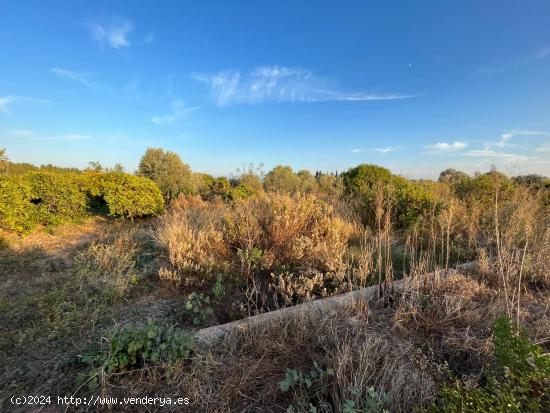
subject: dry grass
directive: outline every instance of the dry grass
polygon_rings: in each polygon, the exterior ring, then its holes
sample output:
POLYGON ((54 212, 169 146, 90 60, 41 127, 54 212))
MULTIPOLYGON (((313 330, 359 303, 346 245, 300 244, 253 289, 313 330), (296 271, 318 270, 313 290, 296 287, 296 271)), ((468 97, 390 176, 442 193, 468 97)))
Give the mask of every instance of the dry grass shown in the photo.
POLYGON ((533 340, 550 350, 550 273, 547 268, 550 257, 550 220, 547 206, 531 192, 520 188, 502 201, 496 194, 492 208, 454 198, 448 190, 441 193, 442 209, 422 218, 415 226, 398 232, 391 224, 392 201, 381 196, 376 199, 376 224, 370 229, 359 222, 357 205, 339 200, 322 201, 312 196, 268 194, 234 202, 204 201, 198 197, 179 197, 153 227, 154 245, 144 231, 131 230, 132 224, 94 222, 81 226, 62 227, 57 234, 33 235, 25 240, 9 239, 9 246, 0 252, 0 269, 9 274, 0 286, 2 317, 1 344, 9 363, 52 366, 53 374, 43 371, 34 378, 21 371, 2 371, 2 380, 14 389, 50 390, 54 386, 70 394, 75 384, 62 377, 68 361, 50 357, 61 349, 70 351, 101 334, 102 328, 113 324, 120 308, 127 312, 121 323, 138 323, 154 312, 160 324, 178 321, 178 302, 183 307, 182 293, 194 288, 209 292, 216 275, 223 274, 226 282, 237 280, 238 293, 227 294, 226 306, 246 304, 245 315, 320 297, 374 282, 391 281, 399 265, 408 281, 404 290, 380 289, 382 299, 368 308, 358 307, 335 313, 306 315, 265 327, 238 331, 216 348, 197 348, 192 358, 170 365, 147 367, 137 372, 106 377, 100 393, 125 395, 162 394, 182 395, 193 400, 192 411, 285 411, 290 404, 319 402, 320 411, 341 411, 345 400, 359 401, 370 387, 389 395, 389 411, 408 412, 418 405, 426 405, 452 374, 476 385, 491 356, 491 333, 494 320, 504 312, 526 327, 533 340), (325 386, 309 399, 297 400, 298 395, 281 392, 278 385, 289 368, 307 372, 314 362, 334 372, 325 386), (447 268, 467 258, 479 259, 479 271, 437 278, 431 282, 419 276, 435 268, 447 268), (186 286, 167 293, 157 278, 146 278, 151 272, 186 286), (143 290, 133 289, 133 282, 143 280, 143 290))
POLYGON ((165 252, 168 265, 162 268, 160 274, 161 278, 173 279, 188 285, 200 285, 206 281, 212 272, 223 267, 226 259, 227 249, 222 240, 223 235, 220 229, 222 217, 226 208, 223 204, 203 201, 198 197, 186 197, 180 196, 173 204, 171 211, 160 218, 155 234, 155 238, 160 246, 165 252))
POLYGON ((426 283, 417 279, 412 280, 409 287, 399 295, 395 305, 394 323, 403 335, 416 338, 426 351, 433 352, 441 357, 440 362, 447 361, 455 371, 466 372, 478 372, 487 360, 491 350, 490 337, 494 321, 505 309, 497 294, 483 283, 461 274, 455 274, 439 281, 426 283))
MULTIPOLYGON (((345 400, 359 401, 371 387, 389 396, 389 412, 410 412, 415 407, 428 404, 436 394, 442 382, 457 374, 472 383, 477 383, 485 365, 491 361, 491 337, 494 320, 505 310, 505 304, 499 294, 479 280, 480 274, 457 274, 428 283, 411 280, 403 291, 396 292, 393 303, 358 307, 331 313, 303 314, 266 326, 254 326, 234 332, 215 348, 198 348, 189 364, 178 368, 168 382, 156 373, 149 377, 148 390, 162 387, 173 393, 186 392, 193 402, 192 410, 201 412, 250 411, 283 412, 290 404, 318 403, 319 411, 341 411, 345 400), (279 386, 288 368, 306 372, 312 368, 313 361, 324 369, 334 369, 334 374, 320 391, 310 394, 310 399, 296 399, 296 395, 281 392, 279 386)), ((540 308, 547 297, 532 297, 522 308, 532 334, 550 321, 550 313, 540 308)), ((146 389, 132 380, 126 389, 131 392, 142 392, 146 389)))
POLYGON ((332 368, 335 374, 324 392, 323 397, 332 407, 329 411, 342 411, 342 402, 354 399, 349 390, 356 389, 360 395, 364 395, 370 386, 389 394, 391 399, 390 411, 410 411, 414 405, 425 402, 436 392, 437 368, 428 366, 429 363, 412 343, 393 336, 387 326, 369 324, 364 313, 351 308, 338 314, 306 315, 275 325, 247 330, 229 337, 213 353, 206 350, 199 351, 190 368, 191 374, 182 374, 176 381, 174 389, 186 389, 191 392, 191 398, 194 402, 193 408, 202 411, 285 411, 293 399, 279 390, 278 383, 284 379, 287 368, 309 371, 314 361, 325 369, 332 368))

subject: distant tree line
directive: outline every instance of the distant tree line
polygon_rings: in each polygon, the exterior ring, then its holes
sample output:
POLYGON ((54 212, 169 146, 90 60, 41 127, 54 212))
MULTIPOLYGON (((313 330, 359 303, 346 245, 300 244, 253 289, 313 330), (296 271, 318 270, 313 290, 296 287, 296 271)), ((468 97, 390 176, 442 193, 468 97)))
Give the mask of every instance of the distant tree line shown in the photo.
POLYGON ((9 161, 5 149, 0 149, 0 223, 5 228, 24 231, 39 224, 50 224, 63 221, 70 217, 79 217, 98 207, 103 207, 109 215, 131 218, 158 214, 167 205, 181 194, 195 194, 207 199, 219 197, 227 201, 250 197, 264 192, 316 194, 334 199, 350 197, 361 201, 365 219, 371 223, 375 218, 378 199, 381 191, 390 199, 393 221, 398 227, 411 225, 421 216, 429 212, 436 213, 440 205, 440 188, 433 185, 442 185, 461 199, 490 204, 496 192, 505 198, 517 184, 550 193, 550 178, 533 174, 510 178, 493 168, 490 172, 471 175, 452 168, 442 171, 437 182, 428 180, 412 181, 391 173, 388 169, 375 165, 361 164, 342 173, 317 171, 313 174, 305 169, 295 172, 289 165, 278 165, 264 174, 262 165, 249 165, 237 170, 237 174, 231 177, 215 177, 206 173, 193 172, 177 153, 159 148, 148 148, 140 160, 138 170, 133 174, 126 173, 120 163, 107 169, 98 162, 91 162, 84 170, 60 167, 49 164, 38 167, 27 163, 14 163, 9 161))

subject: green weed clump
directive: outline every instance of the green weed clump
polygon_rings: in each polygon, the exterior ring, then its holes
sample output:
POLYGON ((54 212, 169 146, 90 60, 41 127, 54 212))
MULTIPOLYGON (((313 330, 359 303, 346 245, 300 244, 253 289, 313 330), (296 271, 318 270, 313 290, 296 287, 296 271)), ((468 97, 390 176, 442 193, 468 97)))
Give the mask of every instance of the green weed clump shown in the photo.
POLYGON ((106 348, 79 356, 79 361, 90 367, 80 380, 87 380, 92 388, 96 386, 98 377, 102 373, 114 373, 125 372, 143 367, 175 362, 188 358, 194 343, 194 337, 187 333, 176 331, 173 326, 165 327, 159 326, 149 319, 145 326, 125 327, 122 331, 109 333, 106 348))
POLYGON ((210 298, 202 293, 191 292, 187 297, 185 307, 192 320, 193 325, 197 326, 202 324, 210 319, 213 315, 213 310, 210 304, 210 298))
POLYGON ((428 412, 457 412, 471 413, 502 412, 550 412, 550 357, 542 352, 541 348, 531 342, 524 331, 514 328, 507 317, 502 317, 495 323, 494 334, 494 346, 495 366, 487 376, 484 384, 478 387, 468 387, 458 381, 452 385, 445 385, 433 405, 429 408, 428 412))
POLYGON ((387 413, 386 407, 389 402, 389 396, 382 392, 378 392, 372 387, 368 387, 364 392, 354 388, 346 388, 342 390, 342 400, 332 400, 333 395, 330 389, 333 384, 335 373, 333 369, 323 369, 314 361, 312 370, 303 372, 297 369, 287 369, 284 379, 279 382, 279 388, 282 393, 287 394, 291 397, 291 404, 287 407, 287 412, 310 412, 325 411, 335 405, 339 405, 338 411, 345 413, 357 413, 361 412, 374 413, 387 413))

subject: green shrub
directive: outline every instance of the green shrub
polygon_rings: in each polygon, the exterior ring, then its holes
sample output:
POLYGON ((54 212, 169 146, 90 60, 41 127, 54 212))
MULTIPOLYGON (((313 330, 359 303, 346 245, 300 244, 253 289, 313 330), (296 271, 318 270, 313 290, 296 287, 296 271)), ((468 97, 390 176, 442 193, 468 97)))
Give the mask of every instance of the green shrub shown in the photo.
POLYGON ((26 174, 23 178, 28 182, 31 192, 31 202, 36 205, 39 222, 45 225, 56 225, 64 222, 73 221, 83 218, 86 214, 87 210, 87 201, 85 193, 81 189, 81 175, 73 173, 64 173, 49 171, 34 171, 26 174))
POLYGON ((212 180, 209 184, 209 196, 219 196, 225 199, 227 195, 231 189, 231 185, 229 180, 225 177, 219 177, 212 180))
POLYGON ((240 184, 240 185, 231 188, 228 193, 227 195, 227 199, 234 200, 247 198, 257 193, 254 189, 244 184, 240 184))
POLYGON ((513 181, 500 172, 492 171, 486 174, 479 175, 473 178, 464 178, 452 183, 453 190, 456 196, 465 201, 474 200, 484 205, 489 205, 493 203, 498 191, 499 199, 506 199, 510 197, 513 192, 515 185, 513 181))
POLYGON ((208 174, 193 172, 193 178, 195 190, 198 194, 204 197, 208 196, 210 192, 210 184, 214 181, 214 177, 208 174))
POLYGON ((139 165, 138 174, 151 179, 157 184, 166 200, 168 201, 176 197, 181 193, 191 193, 195 191, 195 179, 189 166, 182 161, 178 154, 158 148, 148 148, 141 160, 139 165))
POLYGON ((368 196, 373 202, 376 189, 380 186, 387 186, 393 182, 393 175, 388 169, 374 165, 366 164, 362 164, 353 168, 342 174, 343 181, 346 193, 352 195, 359 195, 368 196))
POLYGON ((29 232, 37 225, 55 225, 66 222, 77 221, 85 216, 87 212, 87 201, 86 196, 82 189, 82 175, 75 173, 65 173, 43 170, 29 172, 23 175, 10 175, 1 177, 0 184, 0 224, 3 228, 21 233, 29 232))
POLYGON ((93 387, 97 382, 97 377, 101 372, 112 373, 122 372, 150 365, 157 365, 165 363, 173 363, 188 358, 194 343, 194 337, 186 333, 177 331, 172 327, 162 327, 155 324, 151 319, 146 325, 137 327, 128 327, 119 332, 111 333, 108 337, 108 347, 103 349, 79 356, 79 361, 89 366, 88 370, 80 379, 89 380, 93 387))
POLYGON ((416 222, 420 216, 424 215, 434 207, 436 203, 435 197, 427 188, 419 184, 409 181, 402 177, 393 175, 388 169, 374 165, 362 164, 342 174, 343 184, 347 195, 360 198, 364 201, 366 222, 372 225, 375 220, 377 196, 382 193, 386 201, 392 201, 393 220, 397 227, 406 227, 416 222))
POLYGON ((4 229, 21 233, 25 233, 30 231, 37 225, 37 210, 36 206, 30 202, 31 198, 31 192, 30 185, 21 176, 10 176, 0 175, 0 226, 4 229))
POLYGON ((260 193, 264 191, 263 184, 261 179, 258 175, 253 172, 248 172, 241 175, 238 179, 239 185, 243 185, 251 189, 255 193, 260 193))
POLYGON ((315 177, 307 170, 302 170, 297 173, 297 175, 300 181, 299 190, 304 193, 313 193, 318 191, 318 183, 315 177))
POLYGON ((406 181, 396 187, 396 202, 394 214, 397 224, 402 227, 406 227, 415 223, 419 217, 424 215, 429 212, 432 208, 437 207, 436 199, 429 189, 419 184, 406 181))
POLYGON ((511 324, 507 317, 502 317, 496 321, 494 332, 494 352, 496 365, 487 376, 484 384, 479 387, 468 387, 459 381, 451 385, 444 385, 437 399, 427 411, 431 412, 462 412, 466 413, 505 412, 545 412, 550 411, 550 357, 542 352, 541 348, 531 343, 523 330, 517 331, 511 324))
POLYGON ((300 177, 296 174, 295 174, 290 166, 283 166, 279 165, 274 168, 265 176, 264 185, 266 191, 285 193, 294 193, 300 191, 301 182, 300 177))
POLYGON ((148 178, 116 172, 112 172, 101 175, 100 191, 108 207, 109 215, 113 216, 124 217, 132 219, 137 217, 141 217, 160 214, 164 207, 164 201, 161 192, 155 183, 148 178))

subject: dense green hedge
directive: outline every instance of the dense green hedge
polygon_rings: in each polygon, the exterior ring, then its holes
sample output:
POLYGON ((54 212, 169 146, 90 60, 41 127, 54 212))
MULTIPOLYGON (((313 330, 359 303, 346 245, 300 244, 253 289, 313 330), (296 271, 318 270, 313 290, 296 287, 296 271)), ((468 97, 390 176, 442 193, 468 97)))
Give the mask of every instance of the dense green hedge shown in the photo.
POLYGON ((80 189, 81 174, 71 173, 64 173, 45 171, 34 171, 26 174, 23 179, 29 184, 31 195, 31 203, 36 206, 37 222, 46 225, 55 225, 70 221, 75 221, 84 217, 87 211, 87 198, 85 193, 80 189))
POLYGON ((147 178, 135 176, 120 172, 93 172, 81 173, 42 170, 32 171, 22 175, 0 175, 0 228, 26 234, 38 225, 49 226, 79 220, 91 212, 99 205, 105 205, 110 216, 131 218, 155 215, 161 212, 164 206, 164 202, 161 192, 154 182, 147 178))
POLYGON ((0 175, 0 227, 4 229, 21 233, 30 231, 36 224, 37 219, 36 206, 30 202, 31 198, 31 192, 30 185, 21 176, 12 176, 0 175))
POLYGON ((135 176, 124 173, 112 172, 103 175, 102 188, 103 196, 109 210, 109 215, 130 218, 141 217, 159 214, 164 209, 164 199, 158 187, 153 181, 148 178, 139 176, 135 176))

